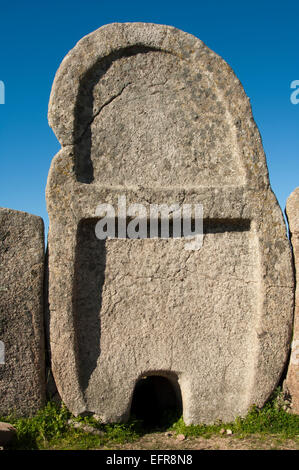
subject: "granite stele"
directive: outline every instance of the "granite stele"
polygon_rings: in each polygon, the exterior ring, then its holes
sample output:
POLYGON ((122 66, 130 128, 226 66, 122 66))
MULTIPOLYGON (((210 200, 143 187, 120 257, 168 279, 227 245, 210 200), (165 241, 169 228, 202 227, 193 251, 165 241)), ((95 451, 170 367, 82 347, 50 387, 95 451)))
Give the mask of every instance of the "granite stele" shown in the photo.
POLYGON ((19 416, 28 416, 40 409, 45 404, 45 358, 43 309, 44 305, 43 296, 44 268, 44 226, 43 221, 40 217, 23 212, 4 208, 0 208, 0 416, 12 414, 19 416))
POLYGON ((294 318, 294 324, 290 362, 288 367, 288 371, 285 384, 292 401, 292 412, 293 412, 299 415, 299 187, 297 187, 288 198, 286 206, 286 213, 288 220, 293 250, 294 261, 295 265, 296 281, 295 305, 294 318))
POLYGON ((50 220, 49 243, 49 280, 50 336, 53 374, 62 400, 75 415, 89 413, 97 415, 105 422, 121 422, 129 418, 136 384, 144 377, 159 376, 168 381, 182 400, 183 417, 186 423, 211 423, 217 420, 229 421, 240 415, 245 415, 251 404, 262 405, 277 385, 286 362, 291 340, 294 286, 290 249, 282 213, 270 187, 266 162, 259 133, 252 116, 250 104, 239 81, 227 63, 193 36, 171 27, 152 24, 130 23, 107 25, 83 38, 64 59, 56 75, 49 104, 49 121, 62 147, 52 162, 47 185, 47 203, 50 220), (113 207, 119 220, 118 203, 120 196, 125 197, 127 205, 142 204, 150 214, 150 204, 202 205, 204 213, 204 235, 201 250, 185 250, 185 238, 110 238, 101 241, 95 234, 98 204, 105 203, 113 207))

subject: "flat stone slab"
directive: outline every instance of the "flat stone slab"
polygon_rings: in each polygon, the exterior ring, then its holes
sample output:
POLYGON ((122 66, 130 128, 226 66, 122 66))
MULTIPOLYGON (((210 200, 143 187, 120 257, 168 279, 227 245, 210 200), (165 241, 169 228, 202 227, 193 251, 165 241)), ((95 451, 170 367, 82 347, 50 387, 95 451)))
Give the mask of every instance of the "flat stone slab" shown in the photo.
POLYGON ((287 201, 286 210, 293 249, 294 260, 295 264, 296 280, 295 308, 294 317, 294 323, 291 354, 286 381, 287 387, 292 399, 292 412, 299 414, 299 187, 292 192, 287 201))
POLYGON ((74 414, 94 413, 104 421, 124 421, 129 417, 135 385, 144 376, 155 375, 166 377, 182 395, 183 414, 186 424, 210 423, 220 420, 228 422, 239 416, 244 416, 252 404, 262 406, 278 383, 286 361, 291 339, 294 285, 291 254, 282 212, 270 187, 265 157, 259 133, 252 116, 250 104, 239 81, 225 61, 209 49, 198 39, 173 27, 140 23, 107 25, 83 38, 64 59, 55 77, 49 105, 49 121, 63 148, 52 161, 47 186, 47 203, 50 221, 49 242, 49 290, 52 369, 60 396, 74 414), (99 203, 106 203, 116 208, 116 217, 121 221, 118 203, 120 196, 125 196, 127 205, 141 203, 149 214, 152 204, 203 205, 203 244, 200 250, 186 251, 186 237, 132 239, 128 237, 99 240, 95 233, 100 218, 96 210, 99 203))
POLYGON ((29 415, 40 408, 44 402, 45 396, 44 352, 43 309, 44 246, 44 226, 41 218, 27 213, 8 209, 0 208, 0 417, 12 413, 19 415, 29 415))

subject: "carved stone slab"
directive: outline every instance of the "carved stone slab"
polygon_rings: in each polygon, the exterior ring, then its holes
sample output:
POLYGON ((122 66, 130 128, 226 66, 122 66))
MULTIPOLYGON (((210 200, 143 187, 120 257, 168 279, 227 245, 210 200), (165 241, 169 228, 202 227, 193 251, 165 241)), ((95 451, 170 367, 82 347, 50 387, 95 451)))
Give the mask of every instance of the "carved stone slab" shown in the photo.
POLYGON ((129 23, 107 25, 83 38, 64 59, 55 77, 49 105, 49 122, 63 148, 52 161, 47 187, 47 201, 50 220, 49 246, 50 332, 53 371, 60 395, 73 413, 96 413, 104 421, 122 421, 128 419, 135 385, 142 376, 161 375, 180 386, 185 423, 211 423, 217 420, 229 421, 245 413, 252 404, 262 405, 276 386, 285 364, 290 343, 294 288, 291 255, 282 213, 270 188, 267 167, 259 133, 253 119, 250 104, 239 81, 225 61, 209 49, 198 38, 171 27, 152 24, 129 23), (204 244, 200 250, 186 251, 184 238, 116 239, 99 240, 95 234, 98 204, 107 203, 117 209, 119 196, 125 196, 127 205, 139 203, 149 212, 151 204, 202 204, 204 213, 204 244))

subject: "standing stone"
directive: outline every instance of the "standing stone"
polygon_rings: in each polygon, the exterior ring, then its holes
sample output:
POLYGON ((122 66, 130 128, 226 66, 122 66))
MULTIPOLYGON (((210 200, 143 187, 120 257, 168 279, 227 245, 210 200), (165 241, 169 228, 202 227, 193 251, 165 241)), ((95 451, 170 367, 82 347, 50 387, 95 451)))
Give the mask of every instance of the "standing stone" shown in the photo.
POLYGON ((44 344, 43 321, 43 281, 44 259, 44 226, 41 218, 30 214, 3 208, 0 208, 0 338, 2 345, 2 361, 0 361, 0 416, 7 415, 12 412, 18 415, 29 415, 40 408, 44 401, 44 344))
POLYGON ((94 413, 104 421, 123 421, 128 418, 135 386, 139 379, 151 375, 165 376, 182 395, 183 416, 186 423, 211 423, 217 420, 230 421, 239 415, 244 416, 252 404, 262 406, 278 383, 287 358, 291 335, 294 284, 290 249, 282 214, 269 183, 267 167, 259 133, 253 119, 250 104, 240 83, 229 66, 198 39, 172 27, 152 24, 129 23, 107 25, 83 38, 64 59, 55 77, 49 105, 49 122, 63 147, 52 162, 47 185, 47 202, 50 220, 49 243, 49 282, 50 332, 52 368, 60 396, 74 414, 94 413), (149 216, 150 204, 204 204, 204 238, 201 250, 186 251, 184 238, 116 239, 99 240, 94 234, 97 222, 96 207, 101 203, 111 204, 119 218, 118 206, 119 196, 126 196, 127 206, 136 203, 143 204, 149 216))
POLYGON ((286 206, 286 212, 289 224, 289 227, 293 249, 294 260, 295 264, 296 280, 295 309, 294 320, 294 324, 291 353, 286 382, 287 389, 291 396, 292 402, 292 412, 299 414, 299 188, 298 186, 288 198, 286 206))

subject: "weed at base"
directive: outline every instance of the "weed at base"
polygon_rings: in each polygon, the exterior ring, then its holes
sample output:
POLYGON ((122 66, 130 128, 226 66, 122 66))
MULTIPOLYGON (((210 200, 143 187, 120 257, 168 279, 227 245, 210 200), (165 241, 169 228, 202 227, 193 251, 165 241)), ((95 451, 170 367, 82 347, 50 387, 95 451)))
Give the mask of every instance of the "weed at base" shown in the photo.
POLYGON ((131 421, 125 424, 111 424, 103 425, 91 417, 73 417, 64 405, 58 405, 53 402, 48 402, 46 406, 38 412, 35 416, 26 418, 18 418, 13 415, 0 418, 0 421, 10 422, 17 429, 17 436, 11 444, 8 449, 13 450, 21 449, 26 450, 62 449, 60 450, 93 449, 104 445, 107 443, 115 443, 120 444, 138 439, 141 434, 141 430, 140 423, 136 421, 131 421), (69 424, 71 417, 73 421, 77 421, 103 431, 103 435, 98 436, 80 429, 76 429, 69 424))
POLYGON ((233 423, 221 423, 213 425, 194 425, 186 426, 182 417, 173 425, 172 429, 178 433, 184 434, 187 437, 204 437, 208 438, 214 434, 218 434, 222 428, 232 430, 234 437, 244 438, 250 435, 257 434, 278 435, 284 439, 299 438, 299 415, 292 414, 287 411, 283 398, 283 393, 279 387, 266 404, 261 409, 253 405, 247 414, 244 418, 238 417, 233 423))
MULTIPOLYGON (((183 434, 188 438, 203 437, 207 439, 220 433, 221 429, 233 431, 233 437, 242 439, 254 434, 259 440, 274 435, 278 443, 288 439, 299 439, 299 416, 287 412, 281 398, 282 392, 278 389, 266 405, 261 409, 253 406, 245 418, 237 418, 233 423, 217 423, 213 425, 186 425, 181 416, 178 420, 173 416, 165 415, 161 421, 160 427, 151 430, 145 427, 142 422, 132 419, 126 424, 103 424, 91 417, 73 417, 64 405, 60 405, 50 402, 34 416, 29 418, 18 418, 11 415, 0 419, 0 421, 10 422, 17 430, 17 436, 9 448, 13 450, 18 449, 34 450, 35 449, 84 450, 108 447, 113 448, 113 445, 136 441, 146 433, 166 430, 173 431, 177 434, 183 434), (70 419, 90 426, 103 432, 100 436, 80 429, 76 429, 68 423, 70 419)), ((228 437, 223 433, 223 438, 228 437)))

